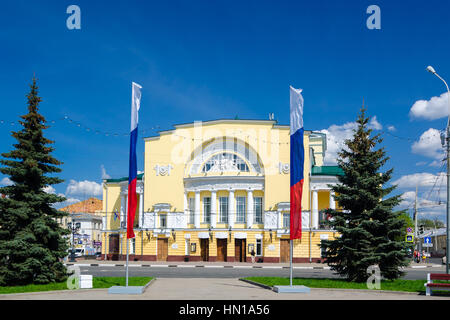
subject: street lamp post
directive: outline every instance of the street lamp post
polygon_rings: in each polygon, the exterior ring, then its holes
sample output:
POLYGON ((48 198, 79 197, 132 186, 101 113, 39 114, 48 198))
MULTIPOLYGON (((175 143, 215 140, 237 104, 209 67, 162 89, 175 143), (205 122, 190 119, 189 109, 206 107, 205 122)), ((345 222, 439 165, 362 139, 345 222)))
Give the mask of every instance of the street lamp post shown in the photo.
POLYGON ((445 139, 446 143, 446 149, 447 171, 447 195, 446 216, 446 234, 447 238, 446 251, 446 273, 449 274, 450 238, 450 228, 449 230, 450 224, 450 90, 448 85, 444 79, 436 73, 435 69, 431 66, 428 66, 426 70, 433 74, 443 81, 447 89, 448 93, 448 99, 449 109, 448 120, 446 130, 446 135, 445 139))
POLYGON ((72 236, 72 246, 70 258, 69 262, 76 262, 75 257, 74 240, 74 236, 80 228, 81 227, 80 223, 68 223, 68 227, 71 232, 72 236))

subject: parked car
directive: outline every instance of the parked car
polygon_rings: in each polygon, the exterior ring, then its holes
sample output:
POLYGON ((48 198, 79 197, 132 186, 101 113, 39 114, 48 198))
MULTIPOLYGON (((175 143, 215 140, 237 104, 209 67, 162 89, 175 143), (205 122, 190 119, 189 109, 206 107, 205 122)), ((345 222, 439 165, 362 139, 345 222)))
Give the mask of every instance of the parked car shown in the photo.
POLYGON ((84 256, 84 249, 82 248, 76 248, 75 251, 75 256, 78 257, 84 256))

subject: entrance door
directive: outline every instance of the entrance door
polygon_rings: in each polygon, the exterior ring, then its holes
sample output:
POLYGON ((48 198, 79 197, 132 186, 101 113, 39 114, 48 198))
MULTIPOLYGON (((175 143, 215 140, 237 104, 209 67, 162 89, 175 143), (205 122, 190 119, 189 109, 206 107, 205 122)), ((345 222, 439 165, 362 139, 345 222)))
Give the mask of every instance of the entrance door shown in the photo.
POLYGON ((202 261, 208 261, 209 255, 209 239, 200 239, 200 241, 201 257, 202 261))
POLYGON ((238 262, 246 262, 246 239, 235 239, 235 261, 238 262))
POLYGON ((227 239, 217 239, 217 261, 225 262, 227 259, 227 239))
POLYGON ((116 261, 118 260, 119 250, 119 235, 117 234, 113 234, 109 235, 109 254, 111 255, 111 259, 116 261))
POLYGON ((284 263, 285 262, 289 262, 290 260, 290 240, 288 239, 281 239, 280 242, 280 262, 284 263))
POLYGON ((168 253, 168 239, 166 238, 158 238, 157 256, 157 261, 167 261, 168 253))

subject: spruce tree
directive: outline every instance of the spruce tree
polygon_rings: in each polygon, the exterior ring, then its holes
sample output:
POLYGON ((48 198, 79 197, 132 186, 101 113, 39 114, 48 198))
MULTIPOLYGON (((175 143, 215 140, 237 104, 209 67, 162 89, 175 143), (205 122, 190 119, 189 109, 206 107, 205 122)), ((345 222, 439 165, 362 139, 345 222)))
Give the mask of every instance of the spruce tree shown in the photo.
POLYGON ((384 148, 376 149, 377 144, 383 142, 379 133, 371 138, 372 130, 368 127, 369 119, 365 114, 366 110, 363 106, 357 120, 357 127, 352 138, 345 141, 346 147, 339 152, 337 162, 344 172, 344 176, 339 176, 339 183, 331 187, 335 194, 335 199, 341 208, 334 210, 328 208, 327 213, 331 218, 327 223, 341 235, 334 240, 324 240, 321 245, 325 252, 325 262, 338 274, 345 277, 350 281, 363 282, 370 276, 366 271, 369 266, 376 265, 380 268, 381 276, 387 279, 395 279, 401 277, 403 273, 400 268, 408 265, 405 255, 406 245, 405 241, 406 229, 406 223, 402 217, 403 211, 393 211, 395 207, 401 202, 401 195, 387 197, 397 186, 384 187, 392 178, 393 168, 381 173, 382 168, 389 159, 386 155, 384 148))
POLYGON ((45 138, 42 132, 47 128, 45 119, 39 112, 39 104, 42 100, 38 95, 38 89, 34 76, 27 96, 28 104, 28 114, 22 116, 19 121, 23 128, 16 132, 12 132, 12 136, 17 140, 13 150, 8 153, 2 153, 0 172, 8 176, 12 182, 12 185, 0 188, 0 193, 6 196, 0 198, 0 285, 22 285, 34 283, 47 283, 64 280, 66 276, 66 269, 60 260, 67 255, 68 246, 65 237, 69 232, 59 226, 57 219, 68 215, 54 208, 54 204, 66 200, 58 195, 45 192, 44 188, 64 181, 51 175, 62 171, 59 167, 62 163, 54 158, 51 154, 55 149, 49 145, 55 143, 45 138))

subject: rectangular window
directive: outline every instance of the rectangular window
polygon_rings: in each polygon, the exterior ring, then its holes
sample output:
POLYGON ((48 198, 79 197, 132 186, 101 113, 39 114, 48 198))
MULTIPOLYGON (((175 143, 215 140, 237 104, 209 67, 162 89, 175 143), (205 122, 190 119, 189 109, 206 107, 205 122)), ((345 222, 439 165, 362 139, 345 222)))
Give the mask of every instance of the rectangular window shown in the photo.
POLYGON ((130 254, 135 254, 135 238, 132 238, 131 240, 131 244, 130 248, 131 246, 130 250, 130 254))
POLYGON ((228 221, 228 197, 219 197, 219 222, 222 223, 227 223, 228 221))
POLYGON ((254 200, 254 206, 255 222, 258 223, 263 223, 262 206, 262 197, 255 197, 254 200))
POLYGON ((262 256, 262 239, 256 239, 256 256, 262 256))
POLYGON ((236 222, 239 223, 245 223, 246 202, 246 198, 244 197, 236 197, 236 211, 237 209, 236 218, 236 222))
POLYGON ((288 213, 284 213, 283 216, 283 228, 285 228, 289 229, 290 227, 290 214, 288 213))
POLYGON ((209 197, 204 197, 203 200, 203 215, 204 223, 210 223, 211 213, 211 198, 209 197))
POLYGON ((160 214, 160 228, 166 228, 167 226, 167 215, 165 214, 160 214))
POLYGON ((190 224, 194 224, 195 222, 195 200, 194 198, 190 198, 188 199, 189 211, 189 222, 190 224))

